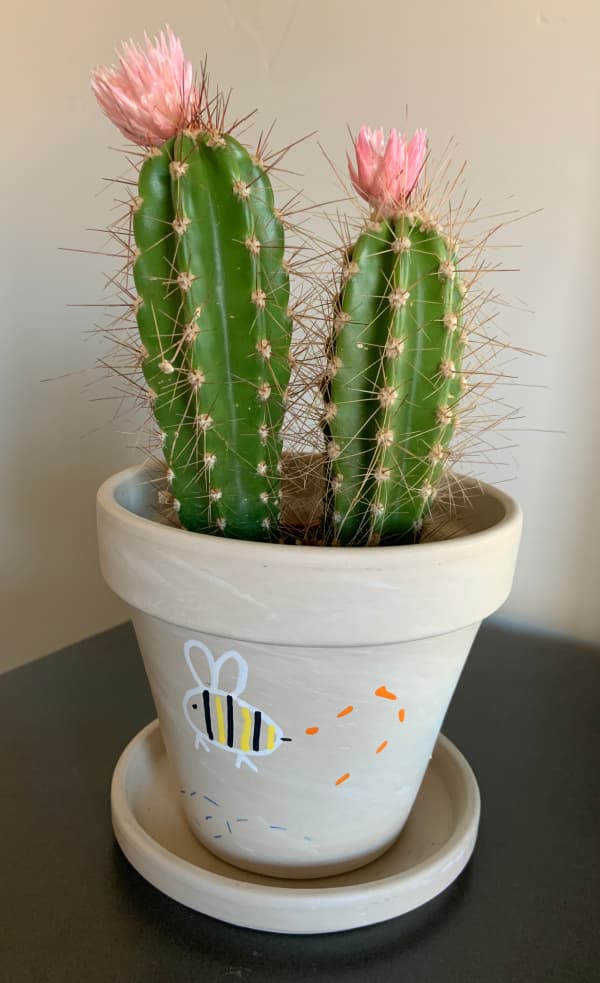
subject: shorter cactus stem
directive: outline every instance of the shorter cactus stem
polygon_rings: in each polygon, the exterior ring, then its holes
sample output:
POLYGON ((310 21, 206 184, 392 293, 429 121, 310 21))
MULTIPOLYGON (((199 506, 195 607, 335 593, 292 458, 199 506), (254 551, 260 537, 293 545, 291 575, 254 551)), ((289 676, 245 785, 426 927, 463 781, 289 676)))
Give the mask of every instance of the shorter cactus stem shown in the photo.
POLYGON ((461 329, 461 299, 456 259, 447 240, 427 216, 405 211, 392 219, 370 222, 348 254, 328 345, 328 375, 325 389, 325 428, 332 490, 327 521, 329 539, 344 544, 370 544, 402 542, 415 535, 435 495, 454 428, 462 352, 461 329))

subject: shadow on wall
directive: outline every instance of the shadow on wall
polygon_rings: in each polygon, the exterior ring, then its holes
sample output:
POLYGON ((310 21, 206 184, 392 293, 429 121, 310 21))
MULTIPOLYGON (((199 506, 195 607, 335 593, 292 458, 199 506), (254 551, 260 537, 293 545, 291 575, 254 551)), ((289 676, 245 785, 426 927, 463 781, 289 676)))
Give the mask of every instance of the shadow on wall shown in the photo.
POLYGON ((6 427, 8 443, 5 454, 11 465, 3 469, 3 491, 7 504, 3 520, 3 562, 0 572, 0 614, 4 644, 0 659, 0 672, 42 655, 124 620, 128 616, 121 602, 112 595, 101 578, 97 561, 95 521, 95 495, 98 486, 110 473, 135 462, 140 456, 129 450, 111 423, 108 408, 105 425, 98 426, 97 404, 89 402, 89 393, 84 390, 92 373, 86 371, 43 383, 33 375, 43 360, 38 355, 33 361, 23 346, 17 350, 16 376, 30 379, 17 396, 15 420, 32 421, 31 408, 25 405, 33 392, 39 425, 15 424, 6 427))
MULTIPOLYGON (((544 308, 536 313, 535 347, 547 355, 546 366, 534 366, 534 381, 547 380, 545 403, 549 420, 525 418, 515 436, 522 464, 520 481, 524 514, 524 532, 514 589, 506 608, 506 617, 522 625, 535 624, 540 630, 597 643, 600 637, 600 611, 597 600, 600 577, 600 512, 597 506, 597 491, 600 481, 600 389, 596 383, 598 338, 596 285, 591 270, 598 257, 596 230, 600 216, 600 198, 597 194, 579 207, 582 214, 565 214, 565 248, 558 252, 554 233, 556 218, 550 202, 542 212, 539 225, 539 255, 528 254, 521 280, 532 296, 537 293, 544 308), (553 276, 558 276, 559 263, 562 280, 573 288, 571 292, 558 290, 555 308, 550 300, 553 276)), ((596 122, 596 133, 587 134, 587 153, 591 159, 600 160, 600 121, 596 122)), ((586 162, 586 169, 593 173, 594 164, 586 162)))

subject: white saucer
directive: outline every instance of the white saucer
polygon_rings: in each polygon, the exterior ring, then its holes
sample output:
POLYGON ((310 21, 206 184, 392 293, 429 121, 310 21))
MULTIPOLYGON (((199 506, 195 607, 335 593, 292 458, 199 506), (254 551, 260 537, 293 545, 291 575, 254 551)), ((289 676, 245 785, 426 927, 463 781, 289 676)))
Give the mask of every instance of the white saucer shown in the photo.
POLYGON ((115 837, 128 860, 144 878, 168 896, 193 909, 232 924, 271 932, 320 933, 337 931, 380 922, 408 912, 436 896, 456 879, 470 858, 476 841, 480 810, 479 790, 473 772, 463 756, 447 738, 440 736, 408 822, 395 844, 381 857, 365 867, 341 875, 315 880, 281 880, 244 872, 216 858, 197 841, 189 829, 178 801, 178 789, 167 759, 157 720, 142 730, 124 750, 114 771, 111 793, 112 820, 115 837))

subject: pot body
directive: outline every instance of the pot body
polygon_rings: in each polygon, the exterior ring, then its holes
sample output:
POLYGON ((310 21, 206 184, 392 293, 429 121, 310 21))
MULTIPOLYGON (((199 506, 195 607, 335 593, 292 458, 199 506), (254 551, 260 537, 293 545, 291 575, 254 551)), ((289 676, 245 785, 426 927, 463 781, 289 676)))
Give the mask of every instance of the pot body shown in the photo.
POLYGON ((207 848, 233 864, 263 874, 284 877, 320 877, 355 868, 381 855, 400 833, 416 797, 448 705, 481 620, 505 599, 512 579, 521 524, 520 513, 508 497, 484 488, 477 527, 471 534, 447 542, 375 549, 331 549, 244 543, 195 534, 167 527, 151 516, 152 487, 131 470, 109 480, 99 492, 98 506, 101 565, 107 581, 129 604, 169 757, 178 782, 177 794, 194 833, 207 848))
POLYGON ((137 611, 132 614, 169 757, 178 776, 180 801, 195 834, 209 849, 230 862, 256 872, 278 876, 323 876, 348 870, 377 857, 396 839, 410 812, 477 625, 447 635, 391 645, 327 648, 274 645, 234 640, 167 623, 137 611))

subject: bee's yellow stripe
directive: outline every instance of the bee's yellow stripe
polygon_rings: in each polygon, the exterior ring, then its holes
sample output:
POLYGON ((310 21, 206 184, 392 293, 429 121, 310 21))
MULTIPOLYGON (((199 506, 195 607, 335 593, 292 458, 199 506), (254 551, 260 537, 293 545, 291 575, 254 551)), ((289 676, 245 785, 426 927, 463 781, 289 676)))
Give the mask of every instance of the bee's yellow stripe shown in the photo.
POLYGON ((222 744, 226 744, 223 708, 221 698, 215 694, 214 698, 217 717, 217 739, 222 744))
POLYGON ((269 750, 273 749, 275 742, 275 727, 269 724, 267 732, 267 739, 266 746, 269 750))
POLYGON ((243 727, 240 740, 240 750, 245 751, 250 751, 250 739, 252 719, 252 715, 250 711, 247 707, 240 707, 243 719, 243 727))

